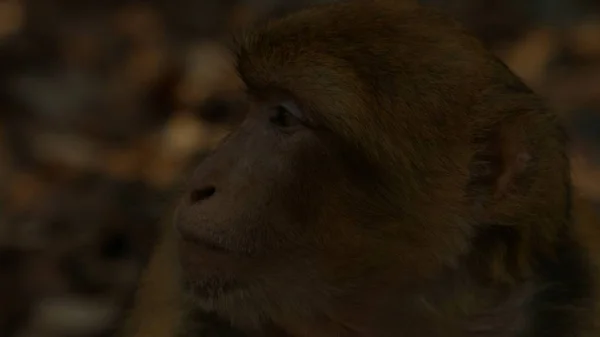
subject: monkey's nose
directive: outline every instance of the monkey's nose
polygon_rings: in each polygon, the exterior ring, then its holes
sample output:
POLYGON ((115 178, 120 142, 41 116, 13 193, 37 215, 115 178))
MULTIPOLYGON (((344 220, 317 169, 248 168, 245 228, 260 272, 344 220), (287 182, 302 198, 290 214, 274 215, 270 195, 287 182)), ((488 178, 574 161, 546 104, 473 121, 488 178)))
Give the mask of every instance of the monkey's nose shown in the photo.
POLYGON ((204 201, 208 199, 214 195, 217 189, 213 186, 207 186, 202 188, 193 190, 190 194, 190 200, 192 204, 195 204, 204 201))

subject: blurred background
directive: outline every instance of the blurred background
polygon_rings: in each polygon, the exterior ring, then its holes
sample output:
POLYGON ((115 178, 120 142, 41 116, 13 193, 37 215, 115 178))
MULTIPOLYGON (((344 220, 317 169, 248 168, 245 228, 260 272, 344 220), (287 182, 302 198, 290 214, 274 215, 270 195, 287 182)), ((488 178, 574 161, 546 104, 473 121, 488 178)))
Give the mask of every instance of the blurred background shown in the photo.
MULTIPOLYGON (((0 0, 0 337, 89 337, 111 336, 119 326, 145 266, 168 218, 180 185, 195 163, 223 136, 236 107, 222 99, 237 85, 224 45, 229 33, 263 18, 276 16, 312 4, 329 0, 0 0)), ((572 136, 573 179, 579 193, 592 200, 600 200, 600 1, 590 0, 421 0, 426 4, 440 8, 462 22, 557 110, 572 136)))

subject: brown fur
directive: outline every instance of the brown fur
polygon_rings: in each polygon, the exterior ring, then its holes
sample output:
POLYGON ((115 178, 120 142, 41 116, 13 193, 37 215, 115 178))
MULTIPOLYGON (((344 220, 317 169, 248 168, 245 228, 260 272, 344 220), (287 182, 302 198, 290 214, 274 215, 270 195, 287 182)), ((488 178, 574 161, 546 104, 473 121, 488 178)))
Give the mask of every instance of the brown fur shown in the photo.
POLYGON ((180 336, 260 336, 326 337, 331 336, 557 337, 594 335, 590 322, 594 305, 590 263, 572 223, 569 166, 565 153, 565 138, 554 116, 526 86, 455 23, 430 10, 410 4, 358 1, 318 7, 258 26, 239 39, 237 66, 247 100, 246 119, 197 169, 177 212, 178 243, 189 308, 180 336))

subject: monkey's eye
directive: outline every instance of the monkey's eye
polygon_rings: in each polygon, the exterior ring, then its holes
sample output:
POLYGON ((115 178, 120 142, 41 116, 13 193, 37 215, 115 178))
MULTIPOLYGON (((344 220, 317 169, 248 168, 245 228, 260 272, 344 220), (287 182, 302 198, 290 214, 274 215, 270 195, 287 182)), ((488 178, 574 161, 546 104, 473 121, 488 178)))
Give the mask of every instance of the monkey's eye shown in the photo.
POLYGON ((292 102, 282 102, 275 105, 272 109, 272 113, 270 117, 270 122, 280 127, 290 127, 299 125, 303 124, 302 121, 302 114, 298 106, 292 102))

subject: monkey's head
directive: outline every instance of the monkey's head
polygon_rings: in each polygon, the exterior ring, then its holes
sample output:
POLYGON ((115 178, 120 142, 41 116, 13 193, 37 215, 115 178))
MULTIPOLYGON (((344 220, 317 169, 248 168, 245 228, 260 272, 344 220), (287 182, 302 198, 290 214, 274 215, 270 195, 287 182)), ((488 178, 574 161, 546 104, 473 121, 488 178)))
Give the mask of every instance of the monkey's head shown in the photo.
MULTIPOLYGON (((544 110, 536 98, 512 73, 451 21, 427 9, 410 5, 358 1, 317 7, 263 24, 240 37, 236 52, 238 73, 244 84, 245 114, 237 128, 198 166, 176 216, 184 272, 197 299, 206 306, 242 321, 242 308, 257 315, 251 319, 331 314, 343 303, 366 303, 366 296, 415 287, 438 278, 444 270, 463 268, 475 261, 492 261, 498 252, 500 269, 510 278, 522 275, 520 249, 543 250, 563 222, 567 175, 561 135, 551 115, 544 110), (471 253, 489 231, 499 228, 515 233, 518 242, 503 242, 502 234, 477 249, 481 256, 471 253)), ((485 269, 485 278, 495 279, 501 277, 485 269)))

